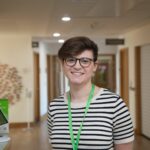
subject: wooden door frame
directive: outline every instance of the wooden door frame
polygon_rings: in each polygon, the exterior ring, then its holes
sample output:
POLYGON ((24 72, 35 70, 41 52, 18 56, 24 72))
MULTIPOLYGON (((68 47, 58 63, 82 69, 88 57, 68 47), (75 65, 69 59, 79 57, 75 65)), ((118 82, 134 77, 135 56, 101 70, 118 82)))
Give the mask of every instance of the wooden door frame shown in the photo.
POLYGON ((40 121, 40 74, 39 59, 39 53, 33 52, 34 62, 34 121, 36 121, 36 122, 40 121))
POLYGON ((136 88, 135 92, 135 96, 136 104, 135 102, 136 112, 136 127, 135 132, 138 134, 142 134, 141 129, 142 129, 141 116, 141 48, 142 47, 139 46, 135 47, 135 90, 136 88))
POLYGON ((116 55, 114 54, 110 54, 112 55, 113 63, 113 72, 114 76, 113 81, 115 82, 113 86, 114 91, 116 91, 116 55))
POLYGON ((54 66, 53 57, 52 55, 47 55, 47 77, 48 89, 47 87, 48 91, 47 94, 48 92, 48 107, 50 102, 54 97, 54 87, 53 89, 54 81, 54 75, 53 66, 54 68, 53 64, 54 66))
POLYGON ((48 101, 48 108, 49 106, 49 102, 51 98, 51 94, 50 89, 51 88, 50 81, 51 76, 50 72, 51 74, 50 65, 50 59, 51 59, 50 55, 47 55, 47 59, 46 57, 47 61, 47 87, 48 101))
POLYGON ((120 94, 121 96, 124 100, 127 106, 129 107, 129 69, 128 65, 129 67, 128 62, 129 62, 128 53, 128 48, 122 48, 124 49, 120 49, 120 94), (123 79, 126 79, 125 83, 127 84, 125 86, 123 82, 122 83, 123 79), (124 60, 127 64, 125 66, 124 62, 124 60), (122 69, 123 68, 125 69, 122 69), (127 92, 124 92, 125 91, 127 92))
POLYGON ((55 73, 54 69, 55 65, 55 56, 51 55, 47 55, 47 75, 48 89, 47 87, 48 91, 47 94, 48 92, 48 107, 50 102, 52 99, 54 99, 55 95, 55 90, 57 89, 54 88, 55 80, 55 73))

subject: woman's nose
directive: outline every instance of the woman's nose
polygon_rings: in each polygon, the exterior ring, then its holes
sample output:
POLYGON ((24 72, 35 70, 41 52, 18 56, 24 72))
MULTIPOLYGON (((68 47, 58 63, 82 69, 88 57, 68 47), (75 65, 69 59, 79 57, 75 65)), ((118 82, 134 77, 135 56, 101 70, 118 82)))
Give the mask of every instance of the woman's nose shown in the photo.
POLYGON ((82 68, 82 66, 80 64, 79 60, 77 60, 75 65, 73 66, 76 68, 82 68))

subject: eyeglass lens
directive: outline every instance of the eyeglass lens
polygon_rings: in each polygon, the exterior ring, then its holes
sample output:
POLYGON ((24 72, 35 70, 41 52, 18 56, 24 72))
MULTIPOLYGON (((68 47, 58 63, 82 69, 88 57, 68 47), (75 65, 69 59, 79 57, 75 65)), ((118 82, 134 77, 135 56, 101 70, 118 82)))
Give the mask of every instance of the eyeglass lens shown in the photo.
POLYGON ((77 58, 71 57, 73 58, 66 58, 65 61, 67 65, 72 67, 73 66, 77 63, 77 60, 79 60, 80 65, 83 67, 87 67, 92 63, 90 62, 94 60, 93 59, 84 57, 79 59, 77 58))

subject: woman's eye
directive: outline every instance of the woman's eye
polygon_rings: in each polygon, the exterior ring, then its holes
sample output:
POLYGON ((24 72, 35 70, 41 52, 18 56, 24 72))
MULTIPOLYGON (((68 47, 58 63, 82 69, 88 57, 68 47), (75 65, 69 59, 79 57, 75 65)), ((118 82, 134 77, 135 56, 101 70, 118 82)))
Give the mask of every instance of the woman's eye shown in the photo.
POLYGON ((70 62, 74 62, 76 60, 72 58, 68 58, 67 61, 70 62))
POLYGON ((84 63, 89 63, 89 60, 85 59, 81 59, 81 62, 84 63))

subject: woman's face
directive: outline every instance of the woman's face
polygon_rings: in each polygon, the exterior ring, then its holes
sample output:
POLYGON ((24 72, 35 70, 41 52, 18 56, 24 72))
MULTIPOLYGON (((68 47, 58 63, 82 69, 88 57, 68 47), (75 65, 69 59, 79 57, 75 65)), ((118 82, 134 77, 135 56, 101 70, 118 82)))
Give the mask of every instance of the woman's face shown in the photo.
MULTIPOLYGON (((95 72, 97 67, 97 63, 96 65, 93 61, 90 61, 90 65, 87 67, 83 67, 85 62, 86 63, 87 63, 86 60, 83 59, 82 62, 78 60, 77 60, 75 65, 71 66, 73 65, 67 65, 66 61, 62 62, 62 67, 65 75, 66 75, 70 82, 70 84, 75 85, 81 85, 85 84, 89 82, 91 82, 91 77, 92 79, 93 72, 95 72), (81 66, 82 64, 83 62, 83 66, 81 66)), ((88 58, 93 60, 93 55, 92 51, 87 50, 78 55, 73 58, 75 58, 79 59, 84 58, 88 58)), ((70 63, 71 63, 71 60, 67 61, 70 63)))

